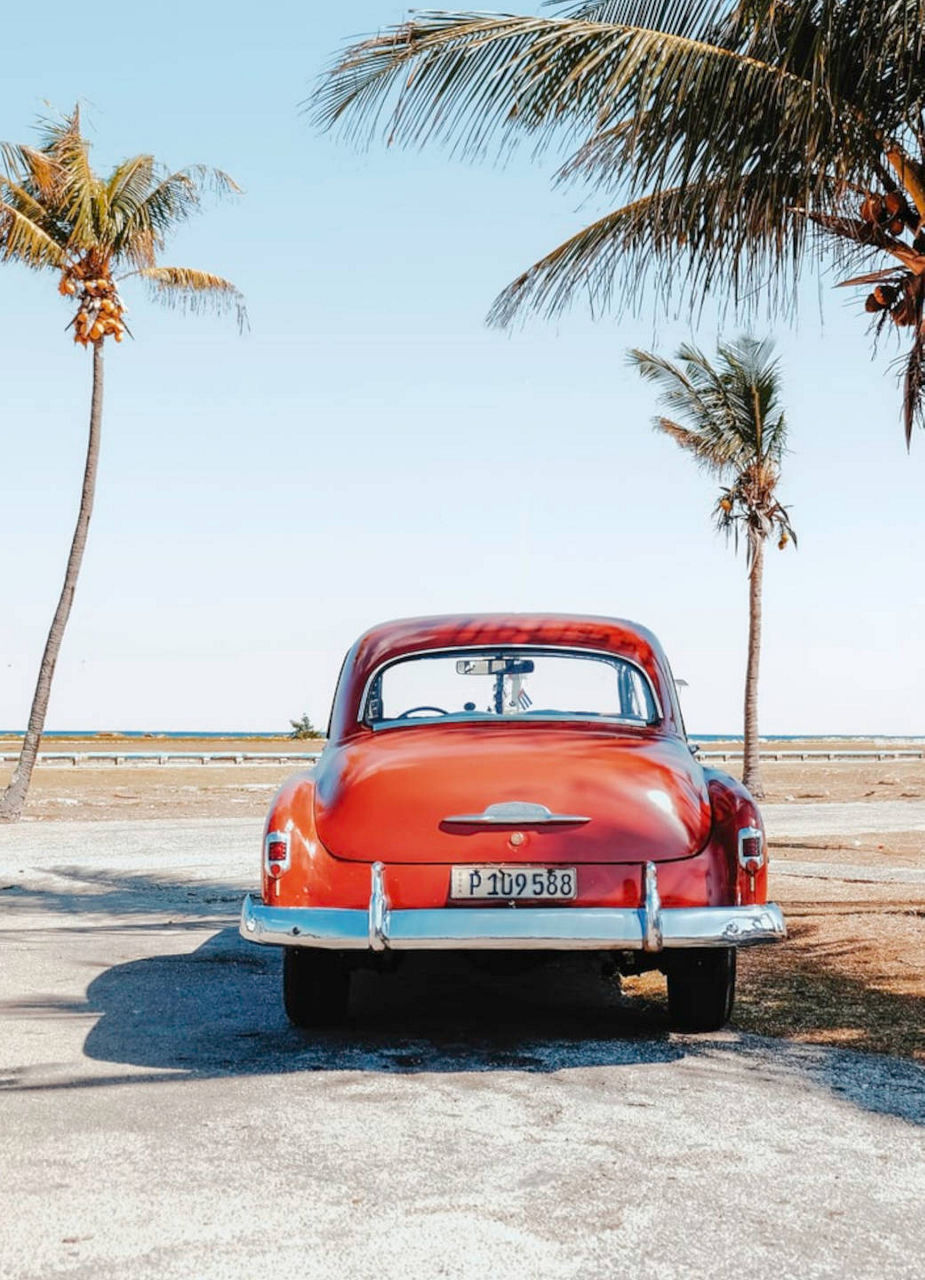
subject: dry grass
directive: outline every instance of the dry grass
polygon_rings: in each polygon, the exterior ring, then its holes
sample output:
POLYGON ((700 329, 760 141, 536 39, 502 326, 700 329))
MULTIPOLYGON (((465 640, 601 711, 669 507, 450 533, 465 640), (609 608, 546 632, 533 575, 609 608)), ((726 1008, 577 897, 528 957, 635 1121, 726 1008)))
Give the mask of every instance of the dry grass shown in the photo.
POLYGON ((749 950, 740 956, 740 989, 733 1024, 741 1029, 808 1043, 834 1045, 913 1058, 925 1064, 925 893, 895 896, 895 885, 893 901, 860 901, 820 906, 810 902, 785 904, 791 937, 780 947, 749 950))
MULTIPOLYGON (((783 905, 790 935, 784 944, 742 950, 739 955, 737 997, 732 1023, 734 1029, 810 1044, 833 1045, 910 1058, 925 1064, 925 885, 812 880, 786 876, 786 857, 777 859, 771 887, 772 896, 783 905)), ((627 994, 664 999, 664 978, 655 973, 625 982, 627 994)), ((918 842, 917 866, 925 865, 922 834, 894 837, 903 847, 918 842)), ((896 866, 900 860, 889 857, 889 865, 896 866)))

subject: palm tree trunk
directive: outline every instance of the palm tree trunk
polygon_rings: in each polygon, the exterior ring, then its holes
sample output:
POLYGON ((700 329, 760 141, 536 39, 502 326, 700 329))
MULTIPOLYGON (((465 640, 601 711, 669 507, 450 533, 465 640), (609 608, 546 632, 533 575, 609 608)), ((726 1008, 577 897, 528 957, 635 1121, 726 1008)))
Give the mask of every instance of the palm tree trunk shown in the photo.
POLYGON ((98 465, 103 393, 103 365, 102 340, 93 345, 93 376, 89 436, 80 506, 66 569, 63 587, 45 645, 20 758, 10 781, 0 800, 0 821, 15 822, 21 817, 43 731, 54 671, 68 620, 86 543, 94 496, 98 465))
POLYGON ((744 708, 744 761, 743 782, 756 799, 763 799, 764 793, 760 770, 758 726, 758 690, 762 611, 762 594, 764 539, 759 537, 755 541, 749 579, 749 631, 744 708))

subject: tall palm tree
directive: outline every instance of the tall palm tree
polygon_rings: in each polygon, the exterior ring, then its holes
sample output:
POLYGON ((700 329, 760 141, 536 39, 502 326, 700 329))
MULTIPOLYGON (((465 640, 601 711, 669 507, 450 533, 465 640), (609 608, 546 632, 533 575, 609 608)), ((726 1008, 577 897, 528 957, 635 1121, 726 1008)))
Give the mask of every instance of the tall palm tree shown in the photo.
POLYGON ((557 178, 584 181, 617 205, 520 274, 496 299, 489 319, 504 326, 526 309, 554 316, 580 294, 596 308, 636 303, 647 295, 675 305, 680 291, 695 313, 708 295, 736 311, 760 303, 786 313, 794 307, 802 265, 833 263, 852 276, 841 283, 874 286, 865 302, 878 330, 889 320, 911 333, 902 403, 906 441, 925 411, 925 0, 549 0, 561 13, 544 17, 429 12, 350 46, 336 58, 313 98, 317 122, 363 142, 379 135, 410 146, 441 140, 468 157, 505 156, 520 137, 540 151, 558 136, 570 150, 557 178))
POLYGON ((103 399, 103 347, 109 337, 120 343, 128 330, 119 285, 130 277, 146 282, 156 299, 193 310, 209 305, 236 310, 240 324, 244 322, 243 297, 229 280, 200 270, 156 264, 167 234, 198 208, 206 186, 220 194, 239 190, 225 173, 199 166, 168 173, 149 155, 136 155, 116 167, 107 177, 98 176, 89 165, 89 141, 82 135, 79 109, 62 119, 41 122, 39 146, 3 143, 0 182, 0 261, 20 263, 37 270, 51 270, 59 275, 59 290, 75 310, 69 325, 76 343, 92 351, 92 388, 88 444, 79 511, 60 597, 45 644, 19 762, 0 800, 0 821, 15 821, 21 816, 43 730, 55 667, 70 610, 86 543, 96 484, 103 399))
POLYGON ((715 367, 695 346, 685 345, 678 350, 676 363, 639 349, 629 352, 629 362, 660 390, 660 402, 683 422, 662 415, 654 420, 655 427, 675 440, 703 468, 725 481, 713 511, 717 527, 738 544, 740 535, 745 539, 749 582, 749 626, 744 705, 744 783, 756 798, 762 798, 758 728, 758 697, 765 543, 774 534, 781 550, 796 539, 787 510, 775 497, 787 440, 787 424, 781 404, 781 374, 772 343, 745 336, 732 343, 720 344, 715 367))

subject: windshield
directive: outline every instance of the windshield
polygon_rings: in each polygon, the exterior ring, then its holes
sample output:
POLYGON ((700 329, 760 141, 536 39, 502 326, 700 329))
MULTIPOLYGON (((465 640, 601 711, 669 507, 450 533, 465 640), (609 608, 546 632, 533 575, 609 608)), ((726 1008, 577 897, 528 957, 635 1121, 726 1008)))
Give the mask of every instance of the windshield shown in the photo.
POLYGON ((363 712, 364 721, 376 728, 439 719, 501 721, 536 718, 605 719, 648 725, 658 719, 657 703, 646 675, 632 663, 615 655, 592 654, 587 651, 495 648, 420 655, 396 661, 379 672, 370 683, 363 712))

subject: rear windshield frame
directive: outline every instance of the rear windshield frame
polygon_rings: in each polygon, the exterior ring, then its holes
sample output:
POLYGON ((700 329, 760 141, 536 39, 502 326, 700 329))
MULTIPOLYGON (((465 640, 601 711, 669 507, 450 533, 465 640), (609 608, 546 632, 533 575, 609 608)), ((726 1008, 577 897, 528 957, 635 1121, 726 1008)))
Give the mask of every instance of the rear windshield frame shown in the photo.
POLYGON ((565 723, 576 722, 650 729, 656 728, 664 722, 664 713, 655 683, 642 665, 632 657, 609 650, 563 645, 489 643, 485 644, 419 650, 401 654, 382 662, 368 677, 358 704, 357 722, 377 732, 397 728, 434 723, 527 725, 533 723, 565 723), (368 719, 367 709, 372 688, 389 668, 414 659, 447 657, 476 654, 495 655, 510 650, 526 656, 532 654, 558 656, 585 657, 614 663, 619 661, 632 668, 642 679, 651 699, 655 714, 653 718, 646 720, 620 716, 584 715, 566 712, 549 714, 533 713, 528 716, 481 716, 466 712, 450 713, 437 719, 424 721, 394 719, 373 722, 368 719))

